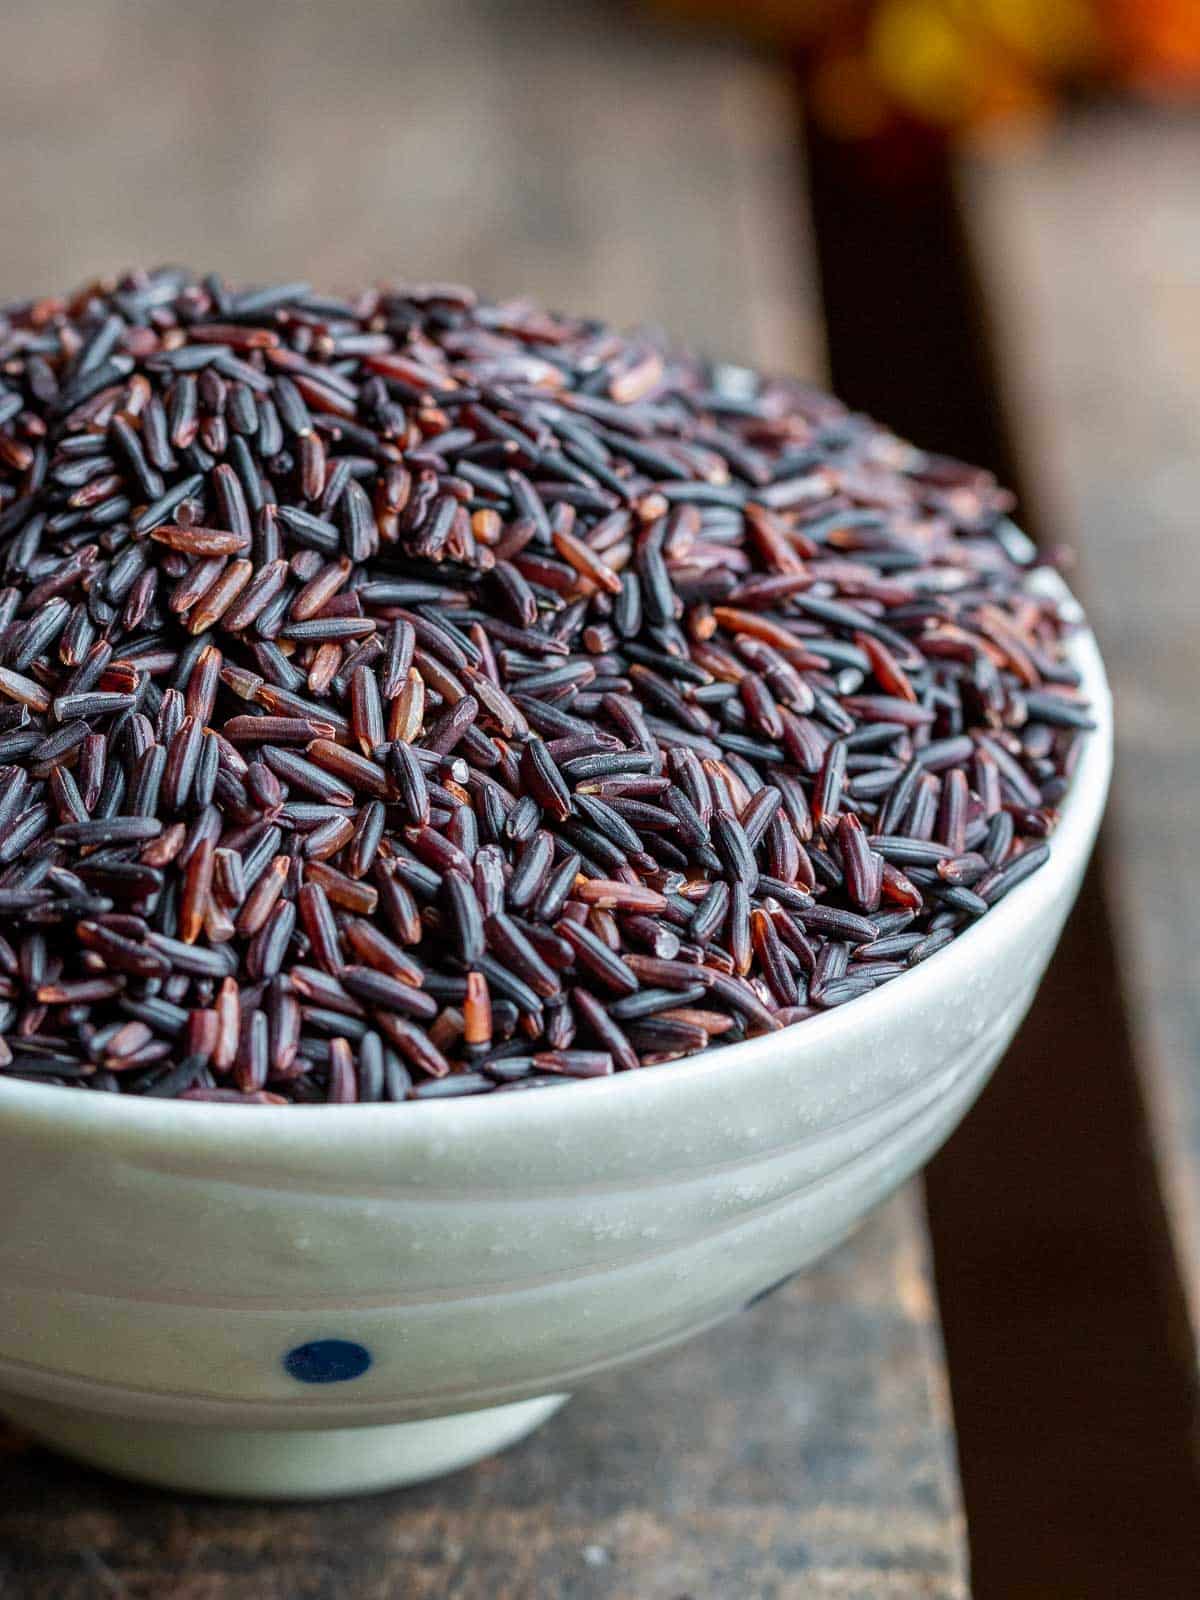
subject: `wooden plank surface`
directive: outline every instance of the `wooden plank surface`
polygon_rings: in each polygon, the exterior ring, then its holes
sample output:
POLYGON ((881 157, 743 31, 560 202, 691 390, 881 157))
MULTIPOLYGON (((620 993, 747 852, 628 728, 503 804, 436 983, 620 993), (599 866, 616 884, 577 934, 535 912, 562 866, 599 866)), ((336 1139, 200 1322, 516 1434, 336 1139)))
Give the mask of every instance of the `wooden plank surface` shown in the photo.
POLYGON ((0 1596, 12 1600, 392 1600, 915 1600, 962 1600, 966 1593, 948 1417, 916 1194, 910 1188, 832 1259, 744 1315, 667 1357, 599 1381, 580 1393, 553 1423, 514 1450, 433 1486, 315 1507, 230 1506, 148 1492, 85 1472, 0 1433, 0 1596))
POLYGON ((1116 692, 1118 757, 1107 831, 1106 885, 1112 898, 1119 964, 1178 1265, 1188 1299, 1195 1356, 1200 1360, 1200 868, 1193 835, 1200 804, 1200 548, 1196 512, 1200 496, 1200 121, 1096 114, 1068 125, 1041 149, 1013 159, 978 164, 967 176, 968 205, 979 228, 979 261, 996 319, 996 342, 1010 380, 1010 413, 1047 525, 1079 549, 1080 584, 1095 622, 1116 692))
POLYGON ((528 293, 554 306, 661 325, 720 356, 782 360, 811 373, 822 356, 808 256, 794 199, 796 154, 789 80, 748 54, 635 23, 622 5, 590 0, 562 8, 546 0, 204 0, 60 0, 52 9, 0 0, 5 45, 0 55, 0 166, 7 220, 0 262, 0 297, 63 287, 97 272, 166 259, 217 266, 250 281, 306 274, 328 289, 393 276, 457 278, 497 295, 528 293))
MULTIPOLYGON (((809 251, 799 211, 795 114, 785 77, 729 47, 643 28, 600 0, 568 7, 476 0, 417 5, 361 0, 295 6, 268 0, 203 0, 148 7, 131 0, 69 0, 50 9, 3 4, 5 51, 0 60, 0 181, 8 213, 0 295, 38 291, 137 260, 192 259, 245 279, 304 272, 325 287, 402 274, 456 278, 629 320, 658 320, 717 354, 820 371, 821 347, 809 251)), ((391 1596, 502 1600, 730 1600, 965 1596, 965 1549, 941 1354, 919 1198, 909 1190, 828 1264, 742 1318, 651 1367, 607 1379, 580 1395, 557 1422, 512 1453, 432 1488, 319 1508, 228 1507, 140 1490, 70 1467, 0 1430, 0 1597, 49 1600, 115 1595, 135 1600, 372 1600, 391 1596)))

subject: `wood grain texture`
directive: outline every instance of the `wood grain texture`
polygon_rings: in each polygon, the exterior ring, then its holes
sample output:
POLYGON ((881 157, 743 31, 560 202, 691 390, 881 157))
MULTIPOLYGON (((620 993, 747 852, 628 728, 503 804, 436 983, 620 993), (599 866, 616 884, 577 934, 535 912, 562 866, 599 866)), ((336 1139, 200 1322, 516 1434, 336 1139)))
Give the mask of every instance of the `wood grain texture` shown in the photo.
POLYGON ((1196 1357, 1200 1360, 1200 868, 1193 837, 1200 804, 1200 610, 1200 544, 1196 530, 1200 473, 1200 125, 1136 117, 1082 118, 1026 158, 978 165, 967 175, 969 202, 980 231, 980 261, 1010 384, 1010 413, 1046 525, 1079 550, 1080 583, 1104 650, 1116 694, 1118 756, 1108 826, 1108 882, 1135 1043, 1179 1268, 1189 1298, 1196 1357))
POLYGON ((638 23, 621 4, 536 0, 200 0, 146 6, 139 0, 64 0, 46 9, 0 0, 0 181, 9 220, 0 265, 0 297, 65 287, 93 273, 167 259, 214 265, 241 279, 294 277, 298 265, 324 288, 390 277, 454 277, 498 294, 528 293, 552 305, 663 326, 718 355, 819 369, 820 339, 795 193, 797 160, 788 79, 746 52, 638 23))
MULTIPOLYGON (((717 354, 817 373, 823 361, 809 250, 800 215, 795 112, 785 77, 735 49, 634 25, 622 8, 477 0, 338 0, 300 6, 269 0, 205 0, 149 6, 133 0, 69 0, 47 9, 2 2, 5 50, 0 60, 0 182, 8 214, 0 295, 38 291, 140 260, 181 259, 216 265, 239 279, 306 274, 327 288, 396 275, 457 278, 628 321, 656 320, 717 354)), ((554 1424, 510 1454, 429 1489, 316 1508, 231 1507, 148 1492, 74 1468, 0 1430, 0 1596, 5 1600, 302 1600, 643 1600, 958 1599, 966 1593, 964 1540, 940 1347, 918 1196, 907 1191, 828 1265, 674 1356, 588 1388, 554 1424)))
POLYGON ((748 1312, 674 1354, 587 1387, 547 1428, 510 1452, 435 1485, 320 1507, 228 1506, 145 1491, 81 1470, 0 1433, 0 1596, 34 1600, 374 1600, 719 1600, 964 1600, 966 1588, 952 1444, 918 1198, 909 1188, 829 1261, 748 1312))

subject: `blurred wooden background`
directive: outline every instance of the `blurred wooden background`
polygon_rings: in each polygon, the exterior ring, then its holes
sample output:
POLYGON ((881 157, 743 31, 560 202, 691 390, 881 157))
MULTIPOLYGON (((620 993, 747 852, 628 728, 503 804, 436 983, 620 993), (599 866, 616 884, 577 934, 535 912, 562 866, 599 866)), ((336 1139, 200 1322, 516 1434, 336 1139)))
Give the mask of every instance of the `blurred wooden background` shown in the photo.
POLYGON ((60 1463, 0 1427, 0 1596, 5 1600, 262 1600, 450 1597, 454 1600, 879 1600, 966 1596, 966 1542, 946 1392, 953 1392, 976 1600, 1179 1600, 1200 1588, 1196 1394, 1200 1321, 1200 871, 1189 824, 1200 805, 1196 595, 1200 575, 1200 124, 1100 108, 1069 117, 1031 148, 953 162, 887 188, 806 124, 790 64, 719 34, 657 26, 621 0, 66 0, 40 7, 0 0, 0 190, 6 199, 0 298, 53 289, 139 261, 187 260, 247 279, 304 274, 329 287, 403 275, 451 277, 628 322, 656 321, 718 355, 833 376, 850 400, 1015 477, 1036 534, 1073 545, 1119 696, 1120 764, 1104 850, 1034 1013, 992 1087, 929 1173, 930 1230, 911 1187, 827 1265, 676 1356, 592 1386, 546 1430, 504 1457, 420 1491, 317 1509, 230 1508, 137 1490, 60 1463))
MULTIPOLYGON (((186 5, 73 0, 42 12, 2 5, 6 51, 0 62, 0 183, 13 219, 0 265, 0 296, 38 292, 137 261, 190 260, 247 280, 303 274, 328 287, 403 276, 454 278, 627 322, 657 321, 715 354, 820 374, 824 351, 790 72, 719 40, 685 40, 600 0, 567 5, 445 0, 438 4, 192 0, 186 5)), ((916 1594, 947 1600, 966 1595, 966 1559, 943 1366, 920 1197, 907 1191, 829 1264, 675 1357, 591 1386, 549 1430, 510 1454, 427 1489, 320 1509, 226 1508, 138 1490, 53 1460, 13 1434, 0 1433, 0 1596, 71 1600, 114 1595, 161 1600, 422 1600, 667 1600, 831 1593, 852 1600, 916 1594)))
POLYGON ((636 23, 620 4, 542 0, 164 0, 60 0, 45 8, 5 0, 0 79, 0 173, 9 219, 0 266, 0 296, 165 258, 204 263, 254 281, 304 273, 326 286, 437 273, 501 294, 528 293, 551 305, 591 310, 622 323, 657 321, 723 355, 776 359, 808 371, 820 366, 820 341, 802 220, 792 203, 796 157, 787 74, 719 41, 691 43, 669 28, 636 23))

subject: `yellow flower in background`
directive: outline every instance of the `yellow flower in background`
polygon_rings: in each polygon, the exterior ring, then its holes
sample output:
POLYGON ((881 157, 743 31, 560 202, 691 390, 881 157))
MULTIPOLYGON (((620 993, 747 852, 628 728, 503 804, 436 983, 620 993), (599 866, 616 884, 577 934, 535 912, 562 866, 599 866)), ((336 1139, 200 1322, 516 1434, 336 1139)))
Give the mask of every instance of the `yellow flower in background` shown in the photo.
POLYGON ((964 121, 972 106, 971 44, 940 0, 882 0, 870 22, 865 50, 870 68, 886 93, 917 116, 941 126, 964 121))
POLYGON ((1045 115, 1062 89, 1084 86, 1121 88, 1159 95, 1200 94, 1200 0, 657 0, 658 9, 715 20, 721 18, 795 53, 806 73, 813 114, 839 138, 867 140, 893 136, 904 126, 947 134, 1045 115))
POLYGON ((1098 19, 1095 5, 1086 0, 960 0, 953 9, 975 15, 981 26, 1011 50, 1025 55, 1051 71, 1072 73, 1087 69, 1097 58, 1099 47, 1098 19))
POLYGON ((1058 4, 1036 4, 1034 0, 880 0, 869 16, 865 49, 873 71, 887 94, 910 115, 941 128, 953 128, 1041 110, 1047 102, 1047 75, 1064 68, 1077 69, 1092 57, 1094 36, 1083 0, 1058 0, 1058 4))

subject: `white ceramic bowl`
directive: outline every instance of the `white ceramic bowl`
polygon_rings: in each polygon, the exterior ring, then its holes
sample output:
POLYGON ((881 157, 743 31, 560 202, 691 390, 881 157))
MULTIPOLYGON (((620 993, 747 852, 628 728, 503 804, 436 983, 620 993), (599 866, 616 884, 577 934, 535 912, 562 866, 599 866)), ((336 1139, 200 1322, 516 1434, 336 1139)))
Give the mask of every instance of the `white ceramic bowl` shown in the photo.
POLYGON ((784 1031, 653 1070, 573 1085, 558 1092, 386 1107, 247 1108, 131 1099, 0 1080, 0 1409, 56 1447, 96 1465, 175 1487, 260 1496, 328 1495, 421 1480, 489 1454, 528 1432, 590 1375, 665 1348, 716 1322, 830 1249, 934 1152, 974 1099, 1027 1010, 1077 891, 1103 808, 1110 768, 1111 704, 1095 642, 1084 633, 1071 646, 1098 719, 1066 802, 1048 863, 948 948, 873 994, 784 1031))

